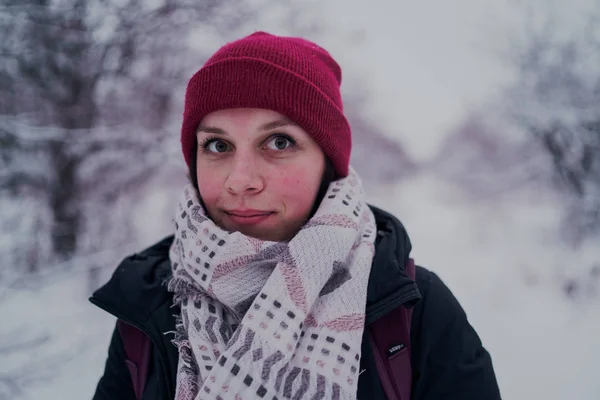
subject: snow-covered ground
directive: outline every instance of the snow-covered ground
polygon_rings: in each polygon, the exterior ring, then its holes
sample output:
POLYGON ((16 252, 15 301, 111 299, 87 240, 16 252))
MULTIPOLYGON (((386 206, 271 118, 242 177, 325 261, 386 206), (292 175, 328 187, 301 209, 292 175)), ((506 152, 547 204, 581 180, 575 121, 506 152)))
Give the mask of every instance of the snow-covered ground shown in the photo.
MULTIPOLYGON (((413 255, 419 263, 437 272, 456 294, 492 355, 503 396, 507 399, 600 399, 600 344, 600 296, 594 292, 591 278, 587 279, 579 295, 569 299, 562 290, 563 276, 582 277, 586 270, 582 266, 600 258, 600 248, 588 248, 575 252, 563 246, 550 232, 556 227, 557 215, 550 201, 540 199, 529 203, 521 199, 504 200, 503 204, 470 205, 461 201, 456 191, 431 176, 423 175, 393 187, 374 188, 371 192, 371 202, 394 212, 406 225, 414 246, 413 255)), ((44 284, 11 290, 2 294, 4 300, 0 306, 0 352, 7 347, 22 347, 0 358, 0 376, 21 376, 26 389, 17 399, 89 399, 102 371, 113 323, 113 319, 87 302, 88 294, 85 266, 81 265, 70 272, 47 277, 44 284), (27 350, 30 341, 40 341, 35 351, 27 350)), ((145 231, 144 246, 168 231, 170 194, 156 193, 141 208, 166 210, 150 221, 146 213, 136 222, 140 233, 145 231)), ((115 266, 110 264, 103 273, 105 278, 115 266)))

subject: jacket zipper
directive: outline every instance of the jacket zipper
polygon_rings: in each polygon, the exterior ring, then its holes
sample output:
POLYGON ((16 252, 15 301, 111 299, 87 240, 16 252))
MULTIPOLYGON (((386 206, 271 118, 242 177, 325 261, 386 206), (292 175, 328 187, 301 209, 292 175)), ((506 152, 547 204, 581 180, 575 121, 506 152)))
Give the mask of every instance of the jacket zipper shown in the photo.
MULTIPOLYGON (((156 349, 160 349, 158 342, 155 338, 153 334, 143 324, 133 320, 117 312, 110 311, 110 307, 108 307, 96 298, 90 298, 90 302, 105 311, 126 323, 131 325, 143 332, 151 341, 156 349)), ((170 392, 172 392, 171 384, 166 372, 168 368, 168 366, 161 351, 157 351, 158 356, 160 361, 162 365, 163 373, 163 377, 165 381, 167 390, 171 393, 169 393, 170 398, 174 398, 174 394, 170 392)))

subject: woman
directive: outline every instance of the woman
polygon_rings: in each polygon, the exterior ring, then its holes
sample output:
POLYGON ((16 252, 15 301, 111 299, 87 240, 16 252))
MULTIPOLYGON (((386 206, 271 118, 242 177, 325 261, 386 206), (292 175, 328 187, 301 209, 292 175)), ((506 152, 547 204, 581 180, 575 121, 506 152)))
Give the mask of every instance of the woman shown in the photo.
MULTIPOLYGON (((392 216, 366 204, 359 177, 350 167, 351 131, 342 110, 340 67, 323 48, 302 39, 275 36, 260 32, 223 46, 190 80, 187 88, 181 140, 192 183, 184 189, 176 212, 174 236, 123 261, 110 281, 93 295, 92 302, 141 331, 151 339, 152 349, 142 399, 220 399, 283 398, 306 399, 386 399, 369 338, 367 326, 400 306, 414 306, 411 329, 412 399, 496 399, 500 397, 490 358, 455 298, 436 275, 419 266, 415 281, 407 277, 405 267, 409 262, 410 243, 402 225, 392 216)), ((110 346, 105 372, 99 383, 94 399, 135 399, 134 384, 127 364, 122 336, 115 330, 110 346)))

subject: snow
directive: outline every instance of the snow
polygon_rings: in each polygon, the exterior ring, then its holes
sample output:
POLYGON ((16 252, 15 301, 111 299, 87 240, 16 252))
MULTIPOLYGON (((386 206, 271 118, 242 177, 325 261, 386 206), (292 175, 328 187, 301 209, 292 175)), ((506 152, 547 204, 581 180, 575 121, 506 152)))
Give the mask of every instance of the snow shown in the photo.
POLYGON ((1 330, 2 346, 12 347, 39 338, 45 338, 40 346, 2 356, 0 363, 0 376, 13 375, 22 377, 19 382, 24 390, 21 397, 9 392, 6 387, 0 385, 0 399, 80 399, 91 398, 92 392, 102 371, 110 336, 114 323, 109 315, 96 310, 86 301, 89 294, 86 284, 84 270, 74 273, 64 273, 53 276, 51 280, 29 288, 10 291, 8 300, 0 304, 0 317, 3 322, 1 330))
MULTIPOLYGON (((507 399, 597 399, 600 395, 600 383, 597 378, 600 362, 600 347, 596 344, 600 333, 600 298, 588 278, 589 288, 573 298, 568 298, 562 288, 563 276, 576 276, 586 270, 582 266, 599 259, 600 252, 592 247, 575 252, 564 246, 549 231, 558 218, 556 206, 549 200, 514 198, 504 199, 502 204, 465 204, 455 189, 446 185, 434 176, 425 174, 395 186, 379 187, 372 191, 369 201, 395 213, 407 227, 413 243, 413 255, 419 263, 438 273, 458 298, 492 356, 503 395, 507 399)), ((85 267, 56 274, 33 286, 11 289, 0 309, 0 318, 3 322, 0 337, 16 344, 47 335, 46 341, 35 351, 14 352, 0 361, 0 376, 27 371, 31 376, 21 399, 73 399, 90 398, 102 370, 114 319, 89 303, 85 267)), ((146 233, 144 240, 152 241, 147 229, 168 230, 168 203, 175 200, 172 194, 153 191, 140 206, 136 226, 146 233), (166 210, 150 223, 143 210, 166 210)), ((115 261, 103 273, 105 279, 119 260, 115 254, 115 261)))

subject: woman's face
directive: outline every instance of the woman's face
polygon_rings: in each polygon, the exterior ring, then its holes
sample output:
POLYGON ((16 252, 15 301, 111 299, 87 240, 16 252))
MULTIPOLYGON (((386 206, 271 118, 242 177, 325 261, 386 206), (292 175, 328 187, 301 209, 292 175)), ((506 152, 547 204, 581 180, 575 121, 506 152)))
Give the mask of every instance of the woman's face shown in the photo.
POLYGON ((237 231, 255 238, 272 241, 283 241, 291 239, 306 221, 310 214, 325 170, 325 154, 308 133, 281 114, 270 110, 241 108, 216 111, 206 116, 201 122, 197 131, 197 172, 199 192, 211 219, 222 228, 229 231, 237 231))

